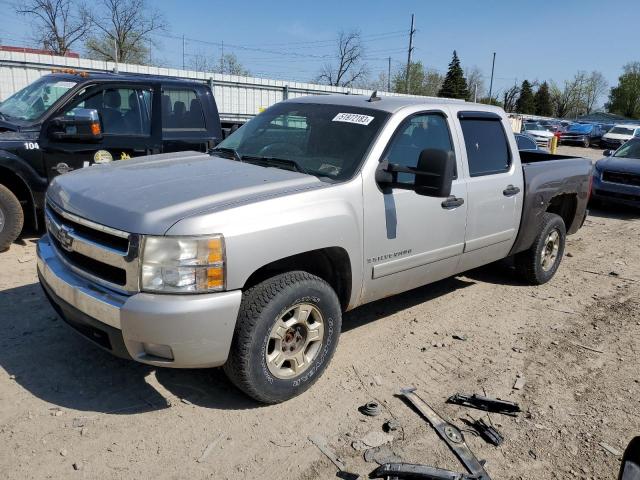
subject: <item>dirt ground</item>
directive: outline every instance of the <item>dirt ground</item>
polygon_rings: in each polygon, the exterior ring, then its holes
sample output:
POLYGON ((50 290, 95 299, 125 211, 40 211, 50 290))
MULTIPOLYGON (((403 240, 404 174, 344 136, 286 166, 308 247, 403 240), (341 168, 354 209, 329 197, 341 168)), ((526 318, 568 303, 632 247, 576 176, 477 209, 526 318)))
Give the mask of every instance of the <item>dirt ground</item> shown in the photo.
POLYGON ((301 479, 310 480, 336 478, 336 469, 307 437, 322 434, 351 470, 365 476, 377 465, 366 462, 351 444, 370 432, 381 432, 384 421, 394 418, 403 426, 393 434, 392 449, 405 461, 463 470, 429 426, 395 394, 404 386, 413 386, 436 410, 462 427, 461 418, 483 417, 481 412, 443 403, 455 392, 481 393, 519 402, 524 411, 517 419, 491 413, 490 419, 506 438, 498 449, 467 433, 467 442, 494 479, 617 478, 619 455, 631 438, 640 433, 640 212, 610 208, 592 212, 581 232, 569 238, 566 253, 557 276, 548 284, 536 288, 519 283, 507 265, 493 265, 357 309, 345 315, 344 327, 336 355, 325 374, 309 392, 281 405, 260 407, 233 388, 220 370, 158 370, 112 357, 72 332, 55 314, 40 291, 35 270, 35 236, 27 236, 0 257, 0 477, 7 479, 118 479, 122 478, 301 479), (357 407, 373 399, 383 402, 384 412, 378 417, 363 417, 357 407), (520 391, 512 388, 519 374, 525 385, 520 391), (613 446, 613 454, 599 444, 613 446))

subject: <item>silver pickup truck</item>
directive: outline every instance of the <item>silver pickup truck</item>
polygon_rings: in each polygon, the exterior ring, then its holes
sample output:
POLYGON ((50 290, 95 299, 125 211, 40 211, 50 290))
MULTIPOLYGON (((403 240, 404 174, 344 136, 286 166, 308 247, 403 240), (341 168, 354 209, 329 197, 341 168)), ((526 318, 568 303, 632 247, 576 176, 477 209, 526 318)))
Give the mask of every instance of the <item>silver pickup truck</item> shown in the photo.
POLYGON ((344 311, 511 256, 526 282, 539 285, 551 279, 562 262, 566 234, 576 233, 584 221, 590 191, 591 161, 518 150, 508 119, 501 108, 440 99, 371 96, 325 96, 300 98, 279 103, 257 116, 207 154, 192 152, 160 155, 92 167, 55 178, 46 195, 47 234, 38 243, 38 274, 47 296, 62 318, 79 332, 114 354, 155 366, 189 368, 222 366, 234 385, 265 404, 284 401, 308 389, 325 370, 337 346, 344 311))

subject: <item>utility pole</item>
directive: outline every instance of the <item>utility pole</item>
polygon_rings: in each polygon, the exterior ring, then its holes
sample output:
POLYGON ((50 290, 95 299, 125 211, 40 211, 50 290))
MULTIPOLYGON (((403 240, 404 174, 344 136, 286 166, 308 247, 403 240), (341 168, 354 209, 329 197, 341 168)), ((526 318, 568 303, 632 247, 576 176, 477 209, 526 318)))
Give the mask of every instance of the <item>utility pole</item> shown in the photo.
POLYGON ((390 92, 391 90, 391 57, 388 57, 388 70, 387 87, 387 91, 390 92))
POLYGON ((489 102, 492 103, 491 101, 492 97, 492 90, 494 77, 494 73, 495 63, 496 54, 497 53, 493 52, 493 57, 491 75, 490 85, 489 96, 489 102))
POLYGON ((184 71, 185 67, 185 37, 183 33, 182 38, 182 68, 184 71))
POLYGON ((119 57, 118 48, 117 39, 114 35, 114 51, 115 67, 114 69, 115 73, 118 73, 118 65, 119 57))
POLYGON ((411 61, 411 57, 413 49, 413 36, 415 32, 414 25, 414 13, 411 16, 411 27, 409 37, 409 41, 408 58, 406 72, 406 93, 408 94, 410 93, 409 80, 410 69, 411 61))
POLYGON ((221 41, 221 45, 220 64, 220 73, 223 74, 224 74, 224 41, 221 41))
POLYGON ((477 103, 478 84, 476 81, 475 85, 474 98, 474 103, 477 103))

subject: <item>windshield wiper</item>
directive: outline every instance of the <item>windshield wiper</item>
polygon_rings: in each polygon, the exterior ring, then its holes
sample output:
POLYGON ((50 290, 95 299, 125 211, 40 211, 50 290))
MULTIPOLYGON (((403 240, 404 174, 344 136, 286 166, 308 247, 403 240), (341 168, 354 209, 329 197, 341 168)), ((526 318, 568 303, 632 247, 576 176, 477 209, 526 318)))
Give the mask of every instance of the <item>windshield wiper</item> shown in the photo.
POLYGON ((289 167, 290 170, 294 170, 298 172, 311 175, 308 170, 301 165, 297 162, 293 160, 274 157, 244 155, 242 160, 252 163, 256 163, 263 164, 267 166, 271 166, 278 167, 282 166, 289 167))
POLYGON ((244 160, 243 156, 235 149, 227 147, 219 147, 211 149, 211 152, 218 152, 226 154, 231 155, 234 160, 241 162, 245 161, 244 160))

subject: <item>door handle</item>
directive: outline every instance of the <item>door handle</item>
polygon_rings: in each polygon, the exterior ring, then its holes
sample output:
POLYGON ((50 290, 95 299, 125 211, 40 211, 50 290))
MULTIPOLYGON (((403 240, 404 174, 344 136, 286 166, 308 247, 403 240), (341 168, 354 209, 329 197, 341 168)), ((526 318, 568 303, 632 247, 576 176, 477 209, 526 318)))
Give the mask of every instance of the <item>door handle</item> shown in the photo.
POLYGON ((453 196, 451 196, 444 200, 441 204, 442 208, 445 209, 449 210, 454 209, 464 204, 464 199, 453 196))
POLYGON ((519 193, 520 192, 520 188, 513 185, 508 185, 503 191, 503 195, 507 197, 513 196, 519 193))

